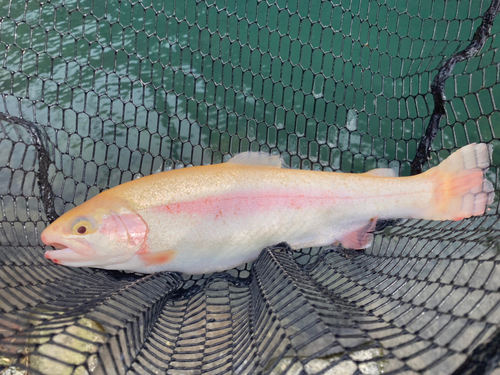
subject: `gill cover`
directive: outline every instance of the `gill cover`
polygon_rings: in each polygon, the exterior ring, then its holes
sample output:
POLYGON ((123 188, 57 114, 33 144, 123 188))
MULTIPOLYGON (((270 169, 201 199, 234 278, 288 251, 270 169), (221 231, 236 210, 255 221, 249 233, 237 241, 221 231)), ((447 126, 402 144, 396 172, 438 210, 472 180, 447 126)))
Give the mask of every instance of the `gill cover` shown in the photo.
POLYGON ((146 224, 141 217, 141 216, 134 212, 130 211, 126 211, 122 209, 120 213, 111 212, 110 215, 103 217, 102 222, 98 229, 99 233, 104 235, 113 243, 124 246, 130 249, 135 248, 144 244, 147 234, 148 229, 146 224))

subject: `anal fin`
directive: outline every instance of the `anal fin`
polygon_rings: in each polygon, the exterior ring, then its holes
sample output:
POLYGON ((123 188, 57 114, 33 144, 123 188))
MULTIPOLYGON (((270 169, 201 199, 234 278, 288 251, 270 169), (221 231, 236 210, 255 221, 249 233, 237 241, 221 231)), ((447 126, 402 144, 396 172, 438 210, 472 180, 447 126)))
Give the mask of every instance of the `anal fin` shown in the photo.
POLYGON ((377 217, 370 220, 366 225, 360 228, 350 232, 341 237, 339 242, 345 247, 351 249, 364 249, 372 245, 373 237, 372 233, 375 228, 377 220, 377 217))

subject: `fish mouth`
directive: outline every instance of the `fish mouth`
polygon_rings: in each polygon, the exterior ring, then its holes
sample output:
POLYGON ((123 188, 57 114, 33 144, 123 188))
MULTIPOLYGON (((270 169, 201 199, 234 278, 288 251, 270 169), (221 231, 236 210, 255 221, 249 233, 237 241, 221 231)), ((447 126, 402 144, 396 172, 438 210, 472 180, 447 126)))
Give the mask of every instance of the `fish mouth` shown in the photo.
MULTIPOLYGON (((44 255, 46 259, 48 259, 52 261, 57 264, 65 264, 67 260, 71 260, 71 258, 76 258, 79 254, 68 248, 63 249, 50 251, 46 251, 44 255)), ((49 245, 52 246, 54 245, 49 245)))
POLYGON ((72 267, 88 267, 109 268, 106 266, 111 266, 111 270, 115 260, 119 263, 123 262, 123 259, 106 258, 102 258, 90 257, 87 255, 76 252, 69 248, 65 248, 60 250, 50 250, 46 251, 44 255, 46 259, 50 260, 55 264, 67 266, 72 267))
POLYGON ((65 238, 65 237, 51 231, 49 227, 44 230, 41 235, 41 240, 46 246, 50 246, 56 249, 61 250, 71 250, 76 253, 89 256, 90 255, 94 255, 95 251, 92 247, 88 245, 84 239, 65 238))
POLYGON ((69 247, 65 245, 60 243, 46 243, 47 246, 51 246, 59 250, 67 249, 69 247))
POLYGON ((95 255, 95 250, 86 244, 81 242, 73 243, 73 241, 68 240, 68 241, 58 238, 53 240, 52 242, 48 235, 42 236, 42 240, 46 246, 51 246, 57 250, 48 250, 44 252, 44 257, 56 264, 72 267, 99 267, 100 263, 106 262, 106 258, 100 258, 95 255))
POLYGON ((58 250, 56 251, 70 250, 76 253, 83 255, 87 255, 87 256, 93 253, 93 249, 90 248, 82 243, 78 244, 66 244, 61 241, 62 242, 50 242, 46 241, 48 242, 44 242, 46 246, 51 246, 58 250))
POLYGON ((89 259, 89 257, 83 254, 78 253, 73 250, 69 248, 65 248, 60 250, 52 250, 46 251, 44 255, 46 259, 50 260, 54 263, 72 267, 90 267, 95 265, 96 263, 95 259, 89 259))

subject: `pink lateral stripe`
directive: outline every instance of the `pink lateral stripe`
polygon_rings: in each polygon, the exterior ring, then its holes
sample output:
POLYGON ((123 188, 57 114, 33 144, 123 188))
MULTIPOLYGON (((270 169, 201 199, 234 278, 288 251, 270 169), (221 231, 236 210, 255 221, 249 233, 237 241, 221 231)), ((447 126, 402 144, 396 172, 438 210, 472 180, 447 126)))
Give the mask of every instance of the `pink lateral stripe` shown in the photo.
POLYGON ((172 214, 192 214, 206 216, 211 216, 216 219, 222 216, 233 215, 242 215, 259 211, 270 211, 277 208, 300 209, 315 207, 323 207, 326 205, 330 206, 334 204, 336 199, 330 195, 316 195, 297 193, 281 193, 275 191, 247 192, 244 191, 240 192, 217 196, 210 196, 193 200, 156 207, 151 210, 163 214, 167 213, 172 214))

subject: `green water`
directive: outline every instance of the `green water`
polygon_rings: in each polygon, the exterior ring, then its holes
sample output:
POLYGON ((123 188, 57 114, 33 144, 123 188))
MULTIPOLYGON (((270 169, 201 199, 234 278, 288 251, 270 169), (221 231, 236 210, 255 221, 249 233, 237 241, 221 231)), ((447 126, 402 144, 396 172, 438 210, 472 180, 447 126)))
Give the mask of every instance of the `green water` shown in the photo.
MULTIPOLYGON (((56 167, 79 182, 102 189, 135 177, 182 166, 218 163, 239 152, 261 150, 281 154, 290 167, 360 172, 377 167, 389 166, 406 175, 432 110, 430 84, 442 61, 466 46, 489 3, 478 1, 429 1, 429 7, 418 6, 412 1, 360 1, 353 5, 346 1, 296 0, 259 1, 223 0, 198 2, 194 0, 133 2, 125 1, 89 1, 15 2, 0 0, 0 6, 9 13, 0 23, 0 92, 4 94, 0 110, 48 125, 47 132, 56 149, 56 167)), ((498 113, 498 39, 490 39, 480 55, 458 65, 446 84, 447 116, 442 122, 443 129, 434 143, 434 150, 449 149, 477 141, 489 141, 500 136, 498 113)), ((500 146, 493 142, 498 160, 500 146)), ((500 28, 497 21, 492 34, 500 28)))

